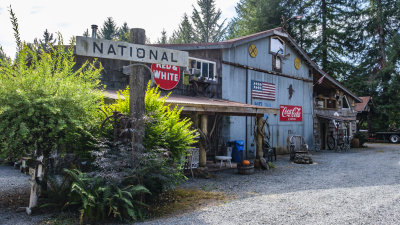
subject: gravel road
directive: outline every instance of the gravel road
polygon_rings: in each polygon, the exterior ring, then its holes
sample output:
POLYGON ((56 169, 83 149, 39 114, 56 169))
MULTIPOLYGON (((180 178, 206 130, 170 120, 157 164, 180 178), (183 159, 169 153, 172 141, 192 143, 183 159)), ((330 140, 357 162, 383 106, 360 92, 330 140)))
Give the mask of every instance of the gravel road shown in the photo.
MULTIPOLYGON (((181 186, 188 188, 198 188, 210 191, 222 191, 235 198, 216 206, 211 206, 192 212, 172 217, 146 222, 142 224, 284 224, 400 224, 400 145, 386 144, 369 144, 368 149, 354 149, 349 152, 338 153, 326 151, 313 153, 314 165, 302 165, 290 163, 287 156, 279 156, 274 170, 258 172, 250 176, 236 174, 232 172, 218 173, 216 179, 191 179, 181 186)), ((0 167, 0 190, 8 192, 26 181, 27 177, 14 170, 4 167, 0 167)), ((0 208, 0 224, 36 224, 44 216, 28 217, 21 213, 16 213, 8 209, 0 208)))
POLYGON ((144 223, 143 224, 278 224, 400 224, 400 145, 384 144, 370 144, 368 149, 358 149, 340 153, 326 152, 313 153, 314 165, 301 165, 290 163, 286 157, 279 157, 275 169, 248 176, 229 173, 218 174, 218 178, 206 180, 199 179, 191 180, 182 186, 187 187, 199 187, 206 190, 225 191, 229 195, 233 195, 237 198, 223 205, 209 207, 193 212, 170 218, 165 218, 144 223))

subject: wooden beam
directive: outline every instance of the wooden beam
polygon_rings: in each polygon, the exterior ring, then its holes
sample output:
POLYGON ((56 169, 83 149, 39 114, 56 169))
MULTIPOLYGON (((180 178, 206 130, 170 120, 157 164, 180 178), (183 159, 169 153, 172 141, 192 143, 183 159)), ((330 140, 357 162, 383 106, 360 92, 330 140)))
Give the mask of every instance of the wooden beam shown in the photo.
POLYGON ((232 66, 241 68, 246 69, 252 70, 254 71, 266 73, 278 76, 280 76, 288 78, 297 80, 301 80, 305 82, 309 82, 312 83, 313 81, 313 80, 295 76, 285 74, 278 72, 261 69, 252 67, 246 65, 242 65, 242 64, 225 61, 222 61, 223 64, 231 65, 232 66))
POLYGON ((199 166, 202 167, 206 167, 206 145, 205 147, 206 142, 208 141, 203 139, 207 136, 207 130, 208 116, 206 115, 201 115, 201 125, 200 123, 202 133, 204 134, 204 138, 203 136, 200 137, 199 154, 199 166))
POLYGON ((256 134, 256 159, 261 159, 263 155, 263 151, 262 147, 263 138, 264 134, 262 133, 263 129, 263 117, 261 116, 259 116, 255 119, 257 119, 257 129, 258 127, 256 134))

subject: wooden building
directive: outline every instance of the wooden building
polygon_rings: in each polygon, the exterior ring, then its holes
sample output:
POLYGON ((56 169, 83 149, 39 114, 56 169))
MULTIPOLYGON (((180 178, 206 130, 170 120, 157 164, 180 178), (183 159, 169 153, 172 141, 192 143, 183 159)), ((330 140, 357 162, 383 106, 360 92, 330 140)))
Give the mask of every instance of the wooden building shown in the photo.
MULTIPOLYGON (((326 148, 326 139, 340 128, 346 127, 348 136, 352 135, 356 128, 356 119, 355 104, 362 101, 342 85, 319 68, 284 29, 278 28, 218 43, 172 44, 154 46, 186 51, 190 54, 187 68, 181 68, 181 77, 178 85, 172 91, 162 91, 166 94, 172 92, 169 104, 184 106, 184 113, 194 116, 193 121, 200 121, 198 127, 207 133, 211 130, 209 156, 212 157, 218 153, 222 145, 234 140, 245 140, 245 158, 259 158, 261 153, 257 128, 261 123, 261 118, 268 119, 271 135, 270 144, 281 153, 287 152, 287 140, 290 135, 302 135, 311 149, 317 149, 326 148)), ((123 67, 129 64, 127 61, 100 59, 104 69, 101 79, 107 87, 109 93, 125 88, 128 83, 128 77, 122 73, 123 67)), ((77 62, 83 62, 87 58, 78 56, 77 62)))
MULTIPOLYGON (((178 50, 188 51, 191 58, 187 72, 188 85, 194 85, 199 86, 205 95, 255 105, 270 107, 280 110, 278 115, 264 115, 268 120, 271 130, 271 144, 277 148, 279 152, 287 152, 287 138, 294 134, 303 136, 311 149, 326 148, 325 142, 327 137, 337 131, 335 125, 349 127, 348 135, 352 135, 355 130, 356 114, 354 110, 355 103, 362 101, 342 85, 319 68, 297 44, 291 36, 281 27, 247 36, 216 43, 157 45, 178 50), (335 123, 338 121, 350 121, 345 123, 335 123), (196 78, 200 81, 190 81, 196 78)), ((233 140, 245 140, 248 158, 255 155, 254 142, 254 129, 255 121, 251 118, 226 117, 223 122, 222 137, 225 142, 233 140)))

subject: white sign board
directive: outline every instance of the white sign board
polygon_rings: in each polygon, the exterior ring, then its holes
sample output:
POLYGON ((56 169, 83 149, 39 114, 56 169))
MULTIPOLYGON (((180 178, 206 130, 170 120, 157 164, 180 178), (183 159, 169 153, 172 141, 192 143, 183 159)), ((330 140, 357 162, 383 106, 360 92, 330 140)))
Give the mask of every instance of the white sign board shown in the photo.
POLYGON ((188 61, 188 52, 156 47, 151 46, 127 43, 128 42, 121 42, 108 40, 77 36, 76 39, 76 54, 78 55, 102 58, 116 59, 123 60, 147 63, 155 63, 187 67, 188 61))

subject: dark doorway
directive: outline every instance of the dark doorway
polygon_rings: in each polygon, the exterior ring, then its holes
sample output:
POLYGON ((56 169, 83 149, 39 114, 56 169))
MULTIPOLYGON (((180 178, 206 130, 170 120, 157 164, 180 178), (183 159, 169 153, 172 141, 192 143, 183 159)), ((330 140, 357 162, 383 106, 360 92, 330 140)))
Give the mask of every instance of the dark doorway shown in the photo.
POLYGON ((327 127, 325 122, 321 121, 320 122, 320 129, 321 127, 320 132, 321 132, 320 134, 321 136, 320 135, 321 143, 321 149, 326 149, 326 137, 327 127))

